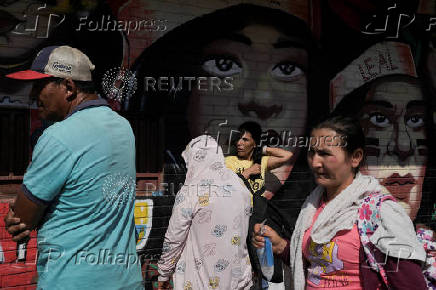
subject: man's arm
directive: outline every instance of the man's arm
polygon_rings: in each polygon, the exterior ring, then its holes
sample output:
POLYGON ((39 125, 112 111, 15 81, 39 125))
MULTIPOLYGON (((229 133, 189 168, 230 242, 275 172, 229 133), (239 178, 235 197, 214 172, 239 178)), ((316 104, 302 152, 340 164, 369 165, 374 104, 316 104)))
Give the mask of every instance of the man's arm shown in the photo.
POLYGON ((39 223, 46 208, 55 197, 59 194, 70 174, 74 165, 74 161, 70 150, 53 136, 48 134, 46 130, 38 140, 32 155, 32 161, 27 170, 23 178, 23 184, 19 191, 15 202, 5 219, 6 228, 13 237, 13 241, 19 241, 26 237, 39 223))
POLYGON ((294 154, 291 152, 280 148, 270 147, 265 147, 264 155, 268 155, 269 156, 267 166, 267 170, 271 170, 277 168, 290 161, 294 154))
POLYGON ((41 220, 47 206, 36 201, 33 201, 26 196, 26 195, 21 188, 18 193, 16 198, 15 203, 10 205, 10 209, 8 213, 4 218, 6 227, 8 232, 13 236, 12 240, 16 242, 20 241, 28 237, 31 231, 38 225, 41 220))

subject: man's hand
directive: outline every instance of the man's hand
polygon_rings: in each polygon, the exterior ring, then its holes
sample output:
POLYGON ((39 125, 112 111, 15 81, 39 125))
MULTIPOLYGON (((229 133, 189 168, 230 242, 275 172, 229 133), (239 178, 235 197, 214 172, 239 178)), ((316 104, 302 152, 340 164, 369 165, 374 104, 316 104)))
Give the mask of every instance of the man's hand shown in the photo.
POLYGON ((245 169, 242 173, 245 179, 249 179, 251 175, 256 175, 261 174, 261 168, 260 164, 255 163, 249 168, 245 169))
POLYGON ((170 289, 170 282, 168 281, 159 281, 158 284, 158 290, 161 290, 170 289))
POLYGON ((269 237, 271 241, 273 253, 279 255, 282 253, 285 248, 287 244, 286 240, 282 238, 270 227, 266 225, 264 225, 264 231, 262 236, 261 234, 261 224, 255 224, 254 229, 254 234, 252 240, 253 247, 260 248, 264 247, 265 243, 264 237, 269 237))
POLYGON ((24 230, 28 227, 23 223, 20 223, 20 218, 16 217, 14 211, 12 210, 13 206, 13 203, 10 203, 9 211, 8 213, 4 218, 6 229, 13 237, 12 240, 16 242, 23 241, 27 241, 25 240, 29 239, 30 231, 28 230, 24 230))

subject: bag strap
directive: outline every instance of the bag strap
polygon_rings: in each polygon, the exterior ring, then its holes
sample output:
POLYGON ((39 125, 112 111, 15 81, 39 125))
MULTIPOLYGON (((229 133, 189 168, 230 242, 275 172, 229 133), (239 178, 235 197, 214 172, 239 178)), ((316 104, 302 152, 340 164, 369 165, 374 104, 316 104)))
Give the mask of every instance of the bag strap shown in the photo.
POLYGON ((251 193, 251 194, 255 195, 254 191, 252 190, 251 186, 248 181, 242 174, 238 172, 237 174, 240 179, 242 179, 243 182, 248 189, 251 193))
MULTIPOLYGON (((269 207, 276 212, 279 218, 282 225, 282 233, 285 233, 285 229, 287 228, 289 233, 291 232, 292 227, 288 221, 282 213, 280 208, 279 208, 271 202, 264 197, 262 195, 260 192, 262 189, 255 192, 253 190, 250 185, 248 181, 241 173, 237 173, 238 177, 241 178, 245 185, 253 195, 257 196, 261 198, 265 199, 266 202, 268 207, 269 207)), ((286 235, 290 236, 290 234, 286 235)))
POLYGON ((379 192, 374 192, 365 197, 362 201, 358 210, 357 224, 358 230, 360 237, 361 243, 370 268, 380 273, 380 275, 385 285, 389 288, 386 272, 382 264, 378 263, 375 258, 373 251, 370 246, 370 241, 369 239, 379 226, 381 220, 380 215, 380 210, 382 202, 386 200, 396 200, 393 196, 389 194, 383 194, 379 192))

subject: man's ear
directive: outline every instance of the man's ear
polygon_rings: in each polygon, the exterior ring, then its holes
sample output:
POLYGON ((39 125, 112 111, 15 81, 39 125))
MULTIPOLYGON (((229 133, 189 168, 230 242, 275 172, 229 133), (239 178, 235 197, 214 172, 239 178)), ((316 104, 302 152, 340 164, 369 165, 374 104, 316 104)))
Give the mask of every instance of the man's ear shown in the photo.
POLYGON ((64 81, 64 82, 66 89, 66 99, 67 101, 71 101, 75 99, 77 96, 77 87, 73 80, 70 78, 66 78, 64 81))

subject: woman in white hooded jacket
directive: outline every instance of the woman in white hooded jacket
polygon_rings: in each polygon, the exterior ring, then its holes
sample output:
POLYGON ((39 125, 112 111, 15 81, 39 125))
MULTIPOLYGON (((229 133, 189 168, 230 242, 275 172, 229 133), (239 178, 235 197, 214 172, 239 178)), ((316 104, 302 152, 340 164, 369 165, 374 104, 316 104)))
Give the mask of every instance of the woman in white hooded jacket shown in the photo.
POLYGON ((260 225, 255 225, 253 241, 255 247, 264 247, 264 237, 270 237, 273 247, 273 252, 290 266, 291 288, 299 290, 308 289, 427 289, 426 282, 421 270, 421 262, 425 261, 426 255, 423 247, 417 239, 412 222, 404 210, 390 194, 383 192, 376 178, 360 174, 358 170, 364 156, 365 141, 363 132, 358 122, 349 118, 337 116, 328 118, 315 127, 311 133, 311 145, 307 154, 308 162, 318 185, 307 198, 298 217, 291 240, 282 239, 274 230, 265 226, 261 234, 260 225))
POLYGON ((248 289, 252 286, 251 267, 246 242, 249 218, 251 211, 250 193, 238 176, 224 165, 224 157, 221 149, 213 137, 203 135, 192 140, 187 146, 182 155, 186 163, 187 171, 185 183, 177 194, 165 238, 160 259, 158 263, 159 278, 159 289, 168 289, 170 277, 174 282, 174 289, 248 289))

